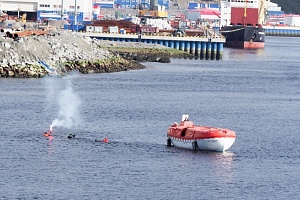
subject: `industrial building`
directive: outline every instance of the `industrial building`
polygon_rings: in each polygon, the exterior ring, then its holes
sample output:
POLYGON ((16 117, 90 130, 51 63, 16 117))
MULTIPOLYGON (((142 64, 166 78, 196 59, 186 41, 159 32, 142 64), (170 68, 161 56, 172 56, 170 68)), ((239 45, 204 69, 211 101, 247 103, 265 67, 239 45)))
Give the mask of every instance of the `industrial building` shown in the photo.
POLYGON ((88 21, 92 20, 93 16, 93 0, 50 0, 52 1, 46 0, 24 0, 20 1, 14 0, 1 0, 0 5, 0 9, 2 13, 6 13, 9 16, 14 16, 20 18, 25 12, 27 16, 27 20, 38 21, 46 20, 50 19, 57 20, 63 19, 74 23, 75 21, 78 22, 88 21), (77 15, 74 14, 77 13, 77 15))
MULTIPOLYGON (((150 6, 150 0, 51 0, 53 1, 45 0, 0 0, 0 9, 1 13, 5 13, 9 16, 13 16, 19 18, 26 12, 27 20, 37 21, 50 20, 61 20, 61 19, 69 21, 71 23, 80 23, 86 21, 90 21, 94 19, 98 19, 98 15, 101 15, 101 10, 112 8, 118 9, 119 8, 138 9, 140 5, 144 9, 148 9, 150 6)), ((165 7, 165 9, 169 9, 169 0, 158 0, 158 5, 165 7)))
MULTIPOLYGON (((45 0, 0 0, 0 16, 4 13, 8 15, 8 17, 20 18, 26 13, 26 19, 32 21, 59 20, 63 19, 67 21, 71 24, 82 24, 85 22, 91 21, 94 19, 100 19, 104 17, 103 10, 112 10, 116 13, 122 13, 118 11, 118 9, 123 10, 129 9, 132 11, 137 10, 145 10, 150 9, 150 0, 51 0, 53 1, 45 0)), ((187 19, 200 15, 200 21, 204 19, 207 20, 220 21, 220 25, 230 25, 230 10, 228 4, 229 0, 220 0, 219 2, 213 1, 210 3, 204 3, 200 1, 188 1, 186 8, 181 8, 183 13, 187 15, 187 19), (211 12, 205 12, 211 10, 211 12)), ((284 13, 278 5, 266 0, 266 16, 262 22, 266 24, 282 25, 287 23, 289 25, 294 26, 298 26, 298 16, 285 16, 284 13)), ((180 1, 178 0, 155 0, 160 8, 167 11, 170 9, 170 5, 180 1)), ((250 7, 256 2, 255 7, 260 7, 260 1, 254 0, 256 1, 248 1, 247 6, 250 7)), ((245 4, 245 0, 238 1, 234 0, 231 0, 231 3, 241 4, 245 4)), ((138 14, 137 11, 132 13, 138 14)), ((196 19, 189 19, 193 21, 196 19)), ((129 13, 129 10, 125 11, 129 13)), ((265 12, 261 12, 262 15, 265 12)))

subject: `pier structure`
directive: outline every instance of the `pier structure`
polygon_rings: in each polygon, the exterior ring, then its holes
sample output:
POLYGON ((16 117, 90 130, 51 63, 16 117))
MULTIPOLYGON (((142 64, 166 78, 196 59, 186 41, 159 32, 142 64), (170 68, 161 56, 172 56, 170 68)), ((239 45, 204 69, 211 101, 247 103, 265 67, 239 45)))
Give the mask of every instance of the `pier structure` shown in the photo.
POLYGON ((84 35, 93 38, 104 40, 123 42, 138 42, 154 44, 159 44, 168 47, 183 51, 193 55, 196 59, 211 60, 218 60, 222 58, 223 52, 223 46, 225 42, 225 38, 221 37, 214 38, 198 37, 173 37, 169 36, 143 35, 140 37, 134 34, 123 34, 101 33, 85 32, 84 35))
POLYGON ((273 36, 290 37, 300 37, 300 27, 291 27, 293 26, 288 27, 272 26, 266 26, 268 27, 263 27, 265 28, 265 32, 266 36, 273 36))

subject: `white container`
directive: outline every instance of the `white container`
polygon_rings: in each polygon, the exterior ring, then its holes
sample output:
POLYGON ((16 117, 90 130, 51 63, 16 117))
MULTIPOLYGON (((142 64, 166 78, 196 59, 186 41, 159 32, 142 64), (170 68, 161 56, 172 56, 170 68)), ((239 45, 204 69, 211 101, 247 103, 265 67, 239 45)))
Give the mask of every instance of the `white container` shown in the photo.
POLYGON ((94 31, 94 26, 86 26, 86 32, 94 32, 95 30, 94 31))
POLYGON ((108 28, 108 32, 111 33, 118 33, 118 26, 109 26, 108 28))
POLYGON ((102 33, 103 31, 103 27, 101 26, 95 26, 94 28, 94 32, 98 33, 102 33))
POLYGON ((285 16, 284 17, 284 24, 291 26, 300 26, 300 16, 298 15, 287 15, 285 16))

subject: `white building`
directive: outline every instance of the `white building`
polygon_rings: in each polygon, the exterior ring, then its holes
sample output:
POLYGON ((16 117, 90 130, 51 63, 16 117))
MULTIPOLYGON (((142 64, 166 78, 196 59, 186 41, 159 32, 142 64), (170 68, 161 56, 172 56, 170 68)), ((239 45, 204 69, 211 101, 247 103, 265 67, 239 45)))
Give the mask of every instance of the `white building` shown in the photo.
POLYGON ((284 15, 284 23, 285 25, 294 26, 298 26, 299 28, 300 24, 300 15, 284 15))
POLYGON ((268 3, 267 11, 281 12, 281 7, 278 6, 278 4, 271 2, 268 3))
POLYGON ((36 0, 31 1, 29 0, 25 0, 21 1, 17 0, 1 0, 0 3, 0 9, 5 12, 20 12, 21 10, 25 12, 35 12, 37 11, 38 1, 36 0))
POLYGON ((20 17, 24 13, 26 13, 28 18, 31 19, 39 20, 52 18, 53 19, 65 19, 71 21, 77 19, 79 22, 84 21, 90 21, 93 16, 93 0, 45 0, 0 0, 0 10, 5 12, 9 15, 14 15, 20 17), (75 16, 75 12, 78 14, 75 16))

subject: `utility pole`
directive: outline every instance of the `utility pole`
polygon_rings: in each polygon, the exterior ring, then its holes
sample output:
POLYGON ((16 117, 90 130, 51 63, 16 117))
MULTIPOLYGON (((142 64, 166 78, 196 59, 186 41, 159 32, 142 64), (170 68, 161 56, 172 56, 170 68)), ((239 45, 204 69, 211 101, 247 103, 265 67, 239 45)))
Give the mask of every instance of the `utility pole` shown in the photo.
POLYGON ((61 2, 61 20, 63 20, 64 11, 63 4, 63 0, 61 2))
POLYGON ((75 23, 74 21, 75 25, 77 25, 77 0, 75 0, 75 8, 74 10, 75 14, 74 19, 75 23))
POLYGON ((17 16, 18 20, 20 17, 20 5, 18 5, 17 16))

